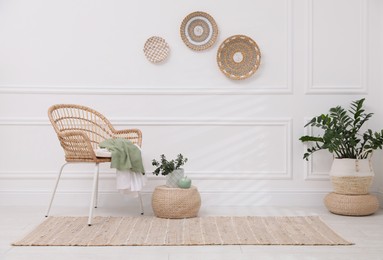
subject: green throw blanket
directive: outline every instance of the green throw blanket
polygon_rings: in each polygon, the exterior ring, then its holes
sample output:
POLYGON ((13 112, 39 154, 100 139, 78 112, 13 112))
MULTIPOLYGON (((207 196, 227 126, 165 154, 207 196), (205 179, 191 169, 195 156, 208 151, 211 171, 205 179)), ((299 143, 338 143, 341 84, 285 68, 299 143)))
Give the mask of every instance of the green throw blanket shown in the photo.
POLYGON ((119 138, 114 139, 109 139, 105 140, 99 144, 100 148, 106 148, 110 151, 112 155, 111 160, 111 168, 115 168, 122 171, 126 170, 130 170, 134 172, 139 172, 145 175, 145 171, 143 165, 140 149, 130 141, 125 139, 119 138))

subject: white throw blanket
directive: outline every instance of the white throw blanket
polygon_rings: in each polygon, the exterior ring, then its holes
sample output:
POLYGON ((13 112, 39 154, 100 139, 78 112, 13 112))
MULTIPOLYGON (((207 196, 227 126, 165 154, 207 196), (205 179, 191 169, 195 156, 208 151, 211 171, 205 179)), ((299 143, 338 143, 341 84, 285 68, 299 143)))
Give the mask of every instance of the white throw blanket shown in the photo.
MULTIPOLYGON (((116 170, 116 187, 119 192, 123 194, 129 194, 135 196, 133 197, 138 197, 138 192, 141 191, 147 180, 147 177, 141 173, 133 172, 129 170, 125 171, 116 170)), ((141 153, 141 157, 143 158, 141 149, 137 144, 136 146, 140 149, 141 153)))
MULTIPOLYGON (((147 177, 141 173, 134 172, 129 170, 125 171, 116 170, 116 188, 121 192, 119 193, 127 194, 131 194, 135 197, 137 197, 138 196, 138 192, 141 191, 147 180, 147 177)), ((105 148, 97 148, 99 149, 95 149, 96 156, 99 157, 103 157, 110 158, 111 156, 111 152, 110 152, 105 148)), ((142 156, 142 152, 141 148, 137 145, 136 146, 140 149, 141 153, 141 158, 142 156)))
POLYGON ((126 194, 132 194, 136 197, 138 196, 138 192, 141 191, 147 180, 146 176, 141 173, 138 173, 130 171, 121 171, 117 170, 116 175, 116 184, 117 188, 121 193, 126 194))

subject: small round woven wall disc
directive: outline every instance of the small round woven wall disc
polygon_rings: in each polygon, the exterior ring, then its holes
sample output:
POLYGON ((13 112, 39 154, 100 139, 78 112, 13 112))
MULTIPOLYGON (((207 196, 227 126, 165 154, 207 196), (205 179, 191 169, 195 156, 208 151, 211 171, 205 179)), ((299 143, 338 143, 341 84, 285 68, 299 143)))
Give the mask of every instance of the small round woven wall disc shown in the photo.
POLYGON ((157 63, 161 62, 167 58, 170 50, 169 46, 166 41, 162 38, 157 36, 153 36, 148 39, 145 43, 144 48, 143 50, 146 57, 149 61, 153 63, 157 63))
POLYGON ((249 37, 244 35, 235 35, 226 39, 220 46, 217 52, 217 62, 220 69, 225 75, 231 79, 238 80, 245 79, 249 77, 254 74, 257 70, 260 64, 261 57, 261 53, 259 48, 255 41, 249 37))
POLYGON ((217 38, 218 34, 218 28, 216 23, 212 16, 204 12, 193 12, 185 17, 181 24, 180 31, 181 37, 184 42, 189 48, 193 50, 200 51, 207 49, 212 46, 215 42, 217 38))

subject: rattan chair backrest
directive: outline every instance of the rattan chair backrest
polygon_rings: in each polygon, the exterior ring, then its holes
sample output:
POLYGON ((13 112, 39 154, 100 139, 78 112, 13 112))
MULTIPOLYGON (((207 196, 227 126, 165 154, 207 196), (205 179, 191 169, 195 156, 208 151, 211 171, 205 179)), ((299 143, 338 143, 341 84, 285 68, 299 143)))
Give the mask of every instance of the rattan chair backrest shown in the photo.
POLYGON ((90 108, 84 106, 69 104, 61 104, 55 105, 49 108, 48 116, 57 134, 58 133, 63 133, 70 132, 76 130, 84 132, 89 138, 94 149, 97 148, 99 143, 106 139, 113 137, 113 127, 109 121, 100 113, 90 108))

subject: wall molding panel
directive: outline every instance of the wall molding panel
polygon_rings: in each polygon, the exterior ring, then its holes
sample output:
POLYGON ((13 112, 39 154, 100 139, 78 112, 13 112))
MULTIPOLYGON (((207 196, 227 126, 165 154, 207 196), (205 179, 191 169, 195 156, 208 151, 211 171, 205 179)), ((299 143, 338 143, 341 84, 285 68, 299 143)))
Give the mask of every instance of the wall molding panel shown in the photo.
POLYGON ((314 3, 317 0, 308 0, 308 10, 307 14, 308 24, 308 42, 307 65, 307 77, 306 94, 368 94, 368 59, 367 61, 368 53, 368 24, 367 20, 368 16, 368 0, 360 0, 360 25, 361 29, 360 50, 359 49, 361 62, 359 74, 360 74, 360 84, 355 86, 346 84, 334 84, 318 85, 313 82, 313 75, 314 71, 313 60, 314 45, 313 41, 314 27, 313 21, 314 3))
MULTIPOLYGON (((282 206, 312 207, 314 206, 323 207, 323 198, 331 191, 327 190, 272 190, 250 191, 236 191, 216 190, 202 189, 198 188, 203 202, 201 207, 232 206, 282 206)), ((45 213, 44 208, 48 205, 51 191, 33 191, 26 190, 22 191, 0 191, 0 206, 22 206, 29 205, 42 207, 42 215, 45 213)), ((86 214, 88 209, 91 191, 74 191, 58 190, 53 205, 51 213, 54 214, 55 210, 61 206, 68 206, 69 201, 71 206, 84 207, 84 214, 86 214)), ((108 207, 121 207, 122 205, 138 212, 139 206, 137 199, 131 196, 125 197, 115 191, 100 190, 99 195, 99 207, 107 206, 108 207)), ((152 191, 143 191, 142 195, 144 207, 146 212, 151 212, 151 201, 152 191)))
MULTIPOLYGON (((9 86, 4 85, 0 86, 0 93, 7 94, 52 94, 61 95, 59 94, 68 95, 248 95, 271 94, 292 94, 291 84, 283 86, 255 86, 254 88, 237 86, 235 87, 178 87, 180 88, 172 87, 139 87, 123 86, 119 87, 113 86, 91 86, 87 87, 83 86, 9 86)), ((292 76, 289 76, 289 81, 290 79, 292 76)))
POLYGON ((330 180, 329 172, 315 171, 313 164, 312 159, 309 159, 309 161, 304 161, 304 164, 305 180, 315 180, 326 181, 330 180))
MULTIPOLYGON (((315 168, 313 161, 313 156, 315 156, 315 154, 313 154, 309 159, 308 161, 304 160, 303 159, 304 179, 307 180, 313 180, 326 181, 330 180, 330 177, 328 172, 316 171, 315 168)), ((308 126, 304 128, 304 135, 313 135, 313 128, 310 126, 308 126)), ((309 146, 307 143, 304 143, 303 147, 305 152, 309 146)), ((304 121, 306 125, 311 119, 312 118, 305 118, 304 121)))
POLYGON ((378 199, 380 204, 380 207, 383 208, 383 190, 379 190, 377 194, 378 199))
MULTIPOLYGON (((284 129, 286 146, 284 153, 285 156, 284 161, 286 161, 284 169, 280 171, 270 170, 255 171, 251 170, 231 171, 187 171, 193 179, 204 180, 288 180, 292 179, 292 118, 264 118, 260 119, 238 118, 182 118, 178 118, 110 118, 111 123, 116 126, 154 126, 158 127, 165 126, 230 126, 267 126, 280 127, 284 129)), ((23 118, 10 117, 6 118, 0 118, 0 126, 17 126, 24 127, 33 126, 50 127, 50 123, 47 119, 39 117, 31 118, 23 118)), ((41 179, 51 178, 56 175, 51 171, 42 173, 41 171, 0 171, 0 179, 5 179, 9 178, 16 179, 34 178, 41 179)), ((65 178, 91 178, 92 176, 80 172, 80 174, 72 172, 65 178)))
MULTIPOLYGON (((220 117, 196 117, 192 118, 188 117, 157 117, 153 118, 149 117, 110 117, 109 120, 113 125, 129 126, 134 125, 149 125, 162 126, 166 125, 170 126, 179 125, 185 126, 190 125, 211 125, 218 126, 216 125, 228 126, 235 125, 254 126, 258 125, 263 126, 270 126, 281 125, 290 127, 292 119, 290 118, 269 118, 271 117, 260 118, 220 117)), ((51 126, 50 122, 47 117, 0 117, 0 125, 29 126, 34 126, 38 125, 45 126, 51 126)))
MULTIPOLYGON (((272 94, 293 94, 293 0, 286 0, 286 18, 285 22, 286 26, 286 41, 285 45, 286 51, 286 57, 285 70, 286 68, 285 83, 278 85, 259 85, 255 84, 251 86, 241 86, 237 84, 233 87, 214 87, 210 86, 200 87, 201 86, 183 87, 129 86, 100 86, 94 85, 88 86, 76 85, 78 86, 68 85, 18 85, 0 84, 0 94, 40 94, 73 95, 249 95, 272 94)), ((217 66, 216 70, 219 70, 217 66)))

